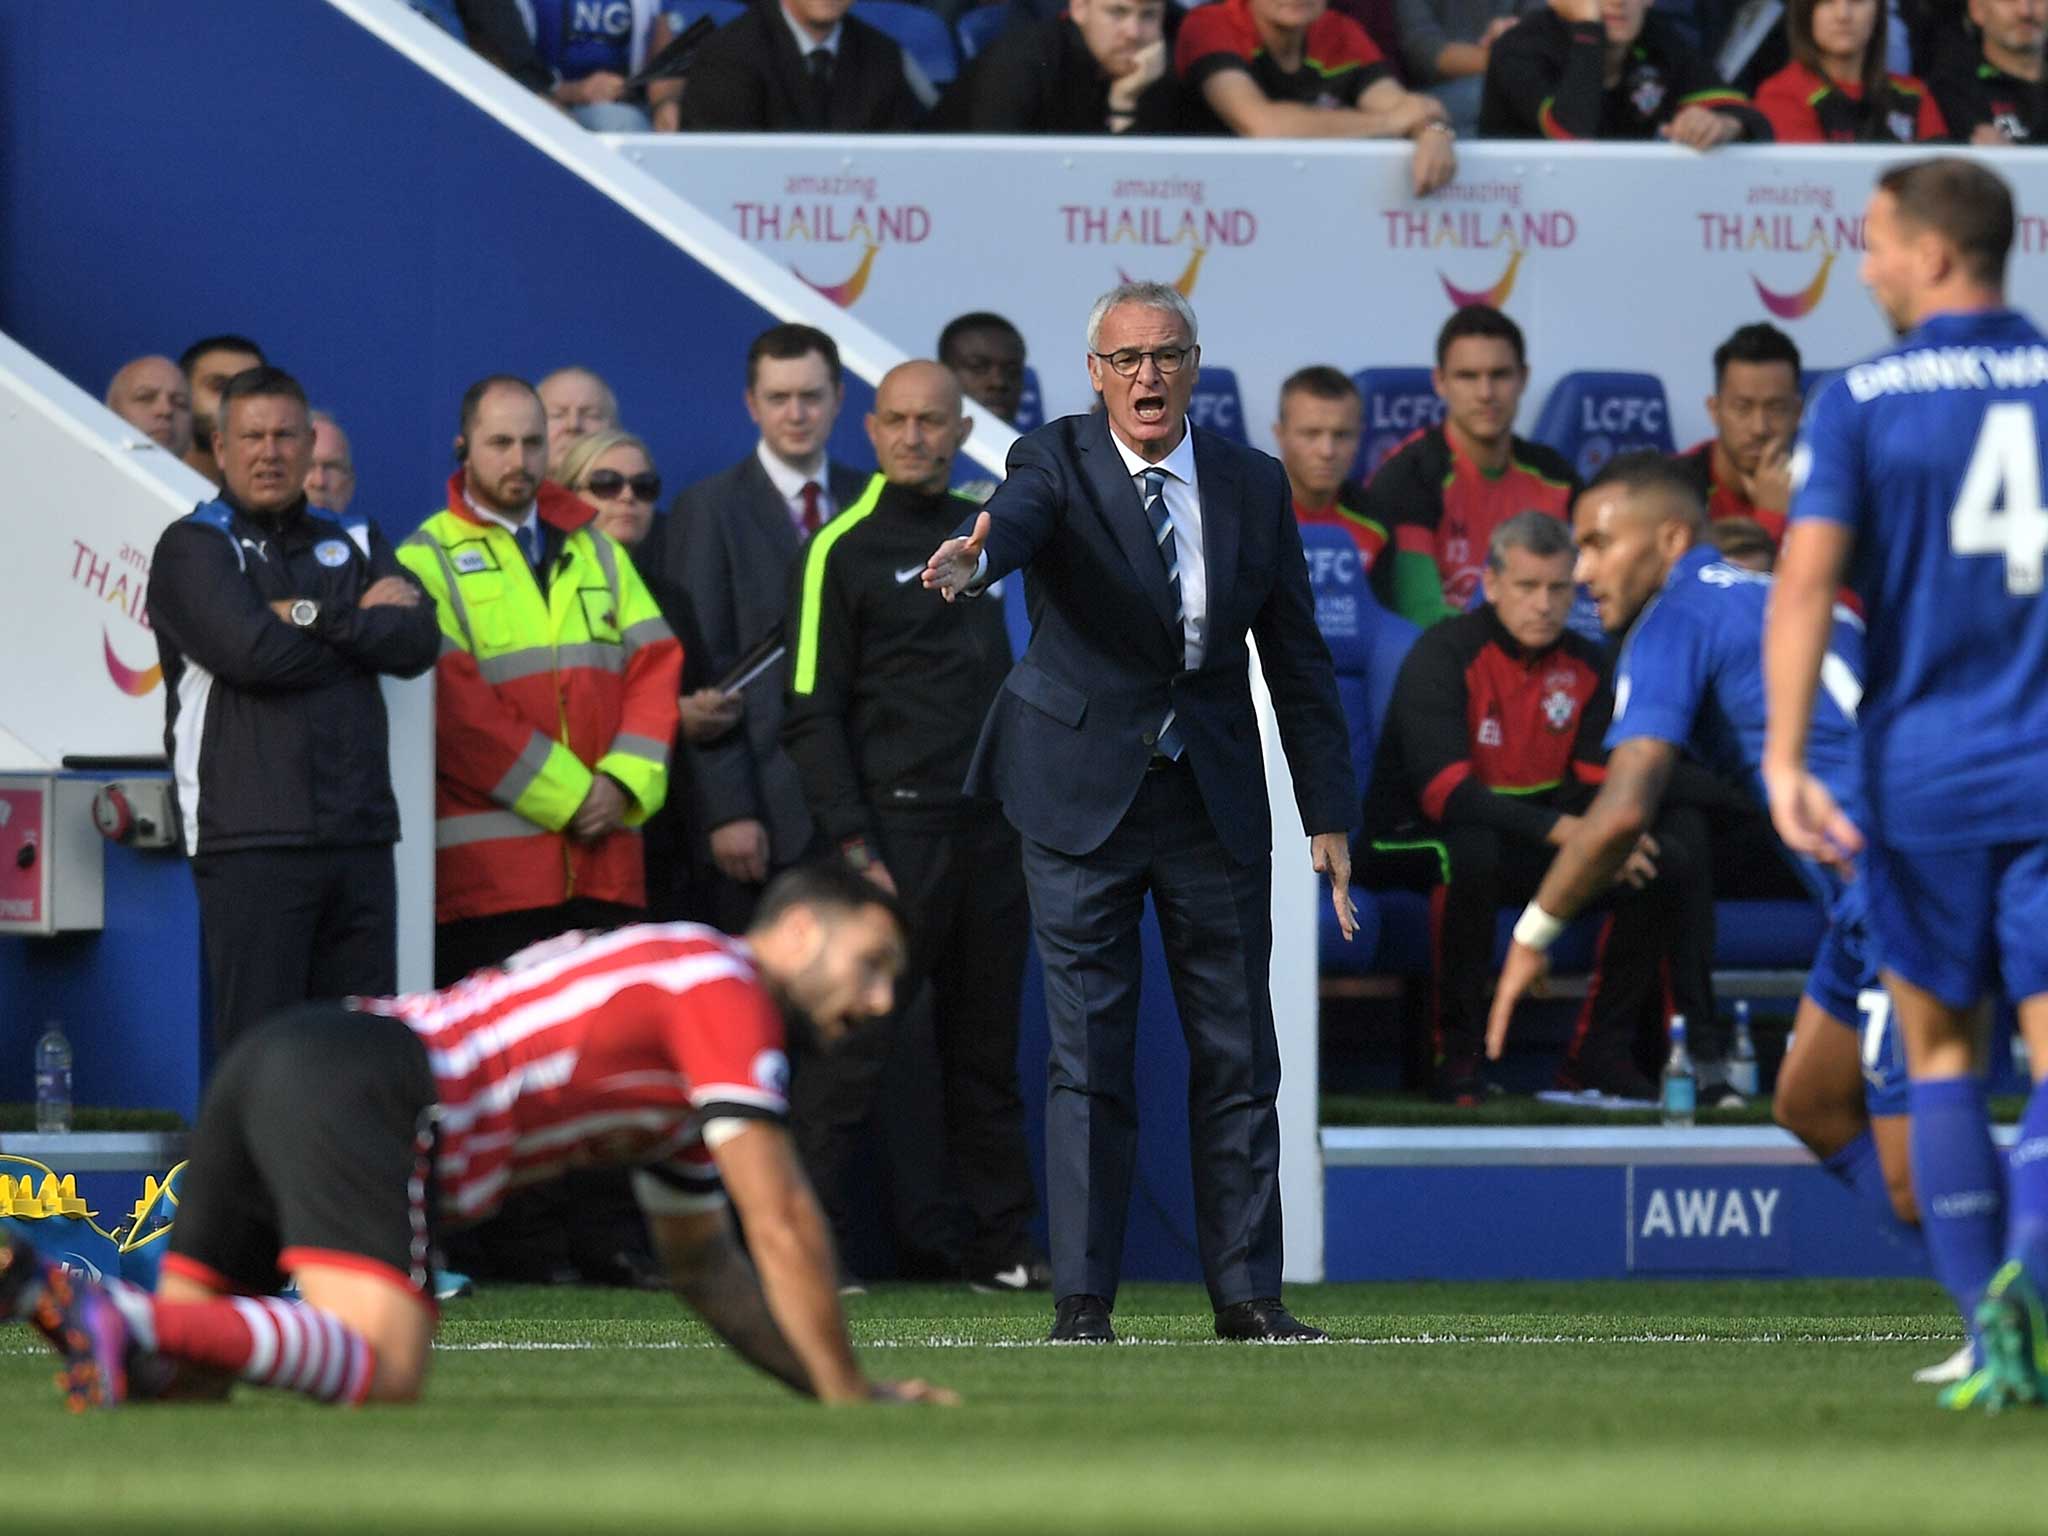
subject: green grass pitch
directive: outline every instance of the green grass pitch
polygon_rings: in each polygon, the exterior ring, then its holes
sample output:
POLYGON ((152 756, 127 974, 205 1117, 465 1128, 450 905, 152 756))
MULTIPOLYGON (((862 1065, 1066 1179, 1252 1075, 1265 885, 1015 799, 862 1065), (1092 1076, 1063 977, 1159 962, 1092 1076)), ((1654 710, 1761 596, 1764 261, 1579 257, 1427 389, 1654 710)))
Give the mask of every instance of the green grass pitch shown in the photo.
POLYGON ((141 1407, 79 1420, 61 1412, 40 1347, 21 1327, 0 1328, 0 1530, 423 1532, 1233 1532, 1745 1532, 2030 1531, 2048 1529, 2048 1413, 1948 1416, 1909 1374, 1952 1350, 1960 1331, 1937 1290, 1920 1282, 1302 1286, 1288 1300, 1344 1340, 1324 1347, 1218 1345, 1196 1287, 1130 1286, 1115 1316, 1129 1342, 1110 1349, 1039 1346, 1050 1310, 1041 1300, 893 1287, 849 1303, 855 1335, 874 1374, 938 1379, 967 1394, 961 1410, 819 1410, 754 1375, 662 1296, 505 1288, 448 1307, 427 1403, 343 1414, 248 1390, 229 1406, 141 1407))

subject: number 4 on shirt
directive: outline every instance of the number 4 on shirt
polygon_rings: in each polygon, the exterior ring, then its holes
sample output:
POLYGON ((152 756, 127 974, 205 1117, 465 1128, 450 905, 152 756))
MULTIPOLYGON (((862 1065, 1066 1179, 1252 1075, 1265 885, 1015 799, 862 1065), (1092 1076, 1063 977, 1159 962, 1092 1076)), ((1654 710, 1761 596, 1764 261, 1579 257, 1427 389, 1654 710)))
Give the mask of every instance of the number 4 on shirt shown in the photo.
POLYGON ((1951 518, 1951 551, 1959 556, 1993 555, 2005 558, 2007 592, 2017 596, 2038 595, 2043 587, 2044 553, 2048 553, 2048 507, 2043 506, 2038 432, 2032 404, 2006 401, 1988 406, 1951 518))

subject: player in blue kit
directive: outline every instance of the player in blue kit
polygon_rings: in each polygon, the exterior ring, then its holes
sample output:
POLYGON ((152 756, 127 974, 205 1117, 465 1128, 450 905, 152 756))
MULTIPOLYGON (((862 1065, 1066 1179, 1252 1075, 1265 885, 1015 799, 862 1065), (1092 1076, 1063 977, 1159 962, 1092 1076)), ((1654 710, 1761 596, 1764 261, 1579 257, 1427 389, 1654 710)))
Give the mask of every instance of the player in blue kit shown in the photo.
POLYGON ((2048 418, 2048 338, 2004 302, 2004 273, 2016 222, 2009 188, 1993 171, 1972 161, 1945 157, 1892 168, 1881 177, 1866 214, 1863 280, 1902 337, 1896 346, 1834 380, 1812 402, 1793 460, 1794 496, 1765 646, 1770 709, 1764 768, 1774 819, 1787 845, 1814 858, 1838 859, 1866 845, 1872 926, 1909 1061, 1912 1169, 1934 1271, 1973 1323, 1983 1369, 1943 1394, 1947 1405, 1998 1407, 2048 1398, 2048 1341, 2039 1300, 2048 1264, 2048 990, 2048 611, 2041 597, 2048 528, 2040 467, 2048 418), (1866 604, 1868 675, 1861 716, 1867 819, 1840 804, 1813 763, 1809 727, 1823 673, 1832 597, 1844 575, 1866 604), (2016 1005, 2037 1075, 2006 1188, 1988 1127, 1979 1003, 1999 983, 2016 1005))
MULTIPOLYGON (((1515 1005, 1546 969, 1546 950, 1558 931, 1615 878, 1657 813, 1684 756, 1743 791, 1760 809, 1766 801, 1759 773, 1765 726, 1762 637, 1771 578, 1728 563, 1702 539, 1707 517, 1696 487, 1663 455, 1637 452, 1613 460, 1578 497, 1573 516, 1580 551, 1576 576, 1597 599, 1604 628, 1628 634, 1617 669, 1606 779, 1576 832, 1561 848, 1515 932, 1489 1018, 1488 1056, 1499 1057, 1515 1005)), ((1904 1065, 1895 1058, 1884 1009, 1864 1021, 1869 1033, 1859 1051, 1860 998, 1876 989, 1876 969, 1866 960, 1861 889, 1808 859, 1788 861, 1832 920, 1803 996, 1774 1102, 1776 1114, 1896 1237, 1919 1248, 1907 1161, 1904 1065)), ((1816 768, 1844 804, 1859 804, 1854 718, 1861 689, 1863 635, 1853 613, 1836 610, 1812 748, 1816 768)))

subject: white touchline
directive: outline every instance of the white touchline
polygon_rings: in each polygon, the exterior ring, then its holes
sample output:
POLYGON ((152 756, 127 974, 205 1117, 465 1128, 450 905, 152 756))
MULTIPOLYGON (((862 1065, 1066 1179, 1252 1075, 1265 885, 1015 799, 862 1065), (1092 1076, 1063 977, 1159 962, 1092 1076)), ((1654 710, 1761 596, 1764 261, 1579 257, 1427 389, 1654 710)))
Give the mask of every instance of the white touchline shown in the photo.
MULTIPOLYGON (((1447 1345, 1528 1346, 1582 1345, 1825 1344, 1956 1343, 1962 1335, 1951 1332, 1883 1332, 1851 1334, 1763 1334, 1743 1337, 1695 1333, 1641 1333, 1625 1335, 1564 1334, 1434 1333, 1373 1338, 1332 1338, 1329 1346, 1372 1347, 1410 1347, 1447 1345)), ((668 1340, 606 1342, 591 1340, 478 1340, 435 1342, 437 1353, 552 1352, 638 1352, 723 1351, 728 1347, 718 1341, 668 1340)), ((986 1340, 949 1336, 871 1340, 854 1337, 857 1349, 1062 1349, 1077 1347, 1041 1339, 986 1340)), ((1147 1339, 1124 1335, 1116 1341, 1122 1347, 1232 1349, 1244 1347, 1233 1341, 1209 1339, 1147 1339)), ((0 1358, 46 1353, 46 1346, 39 1342, 0 1345, 0 1358)), ((1313 1349, 1325 1346, 1314 1344, 1294 1344, 1274 1347, 1313 1349)))

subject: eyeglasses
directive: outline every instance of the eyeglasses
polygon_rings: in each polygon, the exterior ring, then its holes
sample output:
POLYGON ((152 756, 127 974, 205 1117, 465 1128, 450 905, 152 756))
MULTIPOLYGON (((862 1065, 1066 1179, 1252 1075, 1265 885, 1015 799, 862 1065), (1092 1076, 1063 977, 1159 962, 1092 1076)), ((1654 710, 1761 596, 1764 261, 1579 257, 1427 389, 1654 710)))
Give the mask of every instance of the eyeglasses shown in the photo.
POLYGON ((638 473, 628 476, 618 471, 606 469, 592 472, 585 481, 584 488, 589 494, 603 500, 617 500, 628 488, 636 499, 647 503, 653 503, 659 500, 662 484, 659 474, 651 471, 638 473))
POLYGON ((1161 375, 1174 375, 1199 348, 1193 347, 1169 347, 1153 350, 1123 349, 1113 353, 1096 352, 1092 354, 1104 362, 1120 377, 1131 377, 1137 374, 1147 358, 1151 359, 1161 375))

